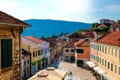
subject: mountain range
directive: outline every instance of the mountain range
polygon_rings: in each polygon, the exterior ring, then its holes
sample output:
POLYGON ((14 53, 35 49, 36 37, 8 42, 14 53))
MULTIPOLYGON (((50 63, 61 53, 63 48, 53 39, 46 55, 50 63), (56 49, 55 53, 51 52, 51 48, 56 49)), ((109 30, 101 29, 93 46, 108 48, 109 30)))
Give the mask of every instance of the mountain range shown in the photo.
POLYGON ((30 20, 25 20, 23 21, 29 24, 31 24, 31 27, 26 29, 25 30, 22 35, 25 36, 31 36, 42 37, 40 36, 48 37, 52 36, 54 33, 54 35, 58 35, 62 32, 63 33, 73 33, 81 29, 87 29, 91 28, 92 24, 88 23, 78 22, 66 21, 58 20, 54 20, 46 19, 48 20, 36 19, 28 19, 30 20))

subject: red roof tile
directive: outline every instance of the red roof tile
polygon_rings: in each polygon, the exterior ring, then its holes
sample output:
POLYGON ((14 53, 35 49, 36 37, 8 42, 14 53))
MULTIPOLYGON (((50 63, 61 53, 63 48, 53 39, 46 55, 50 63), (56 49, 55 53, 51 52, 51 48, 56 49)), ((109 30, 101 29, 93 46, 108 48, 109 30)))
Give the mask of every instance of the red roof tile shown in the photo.
POLYGON ((63 47, 75 48, 74 47, 74 43, 77 41, 75 40, 71 40, 69 41, 65 43, 64 43, 63 47))
POLYGON ((87 33, 83 35, 87 38, 94 38, 94 36, 95 36, 93 32, 87 32, 87 33))
POLYGON ((79 41, 75 42, 75 44, 73 45, 78 46, 90 46, 90 41, 89 43, 88 39, 80 39, 79 41))
POLYGON ((120 31, 117 31, 113 32, 109 34, 108 34, 105 36, 99 39, 98 42, 112 45, 120 46, 120 31))
POLYGON ((74 33, 70 35, 69 34, 68 38, 86 38, 81 34, 78 33, 74 33))
POLYGON ((21 25, 28 25, 28 24, 12 16, 8 14, 1 11, 0 12, 0 22, 3 23, 18 24, 21 25))
POLYGON ((37 43, 43 44, 44 41, 37 38, 33 36, 28 36, 24 37, 26 38, 33 41, 37 43))

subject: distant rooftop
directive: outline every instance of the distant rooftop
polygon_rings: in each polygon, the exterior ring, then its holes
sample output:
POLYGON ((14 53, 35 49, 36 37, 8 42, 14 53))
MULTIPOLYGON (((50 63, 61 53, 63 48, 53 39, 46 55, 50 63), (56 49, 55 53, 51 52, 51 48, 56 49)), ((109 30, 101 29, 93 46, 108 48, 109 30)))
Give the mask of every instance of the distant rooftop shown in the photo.
POLYGON ((25 36, 25 38, 26 38, 37 43, 42 44, 43 44, 44 41, 37 38, 33 36, 25 36))

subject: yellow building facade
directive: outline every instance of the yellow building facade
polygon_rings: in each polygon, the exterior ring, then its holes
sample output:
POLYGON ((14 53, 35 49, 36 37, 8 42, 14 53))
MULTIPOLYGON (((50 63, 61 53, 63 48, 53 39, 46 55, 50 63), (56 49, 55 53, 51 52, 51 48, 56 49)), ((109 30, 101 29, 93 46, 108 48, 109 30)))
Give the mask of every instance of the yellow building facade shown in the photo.
POLYGON ((36 71, 40 70, 42 67, 42 49, 41 44, 36 43, 24 37, 22 37, 22 48, 31 53, 31 72, 32 74, 36 73, 36 71))
POLYGON ((120 80, 120 39, 119 41, 120 37, 120 31, 116 31, 118 32, 113 32, 100 39, 95 42, 91 42, 91 50, 93 50, 93 49, 97 51, 94 53, 94 51, 92 51, 91 56, 91 60, 96 60, 96 62, 97 62, 95 67, 93 67, 93 71, 94 69, 97 74, 97 79, 100 80, 120 80), (95 55, 93 54, 97 54, 95 55))

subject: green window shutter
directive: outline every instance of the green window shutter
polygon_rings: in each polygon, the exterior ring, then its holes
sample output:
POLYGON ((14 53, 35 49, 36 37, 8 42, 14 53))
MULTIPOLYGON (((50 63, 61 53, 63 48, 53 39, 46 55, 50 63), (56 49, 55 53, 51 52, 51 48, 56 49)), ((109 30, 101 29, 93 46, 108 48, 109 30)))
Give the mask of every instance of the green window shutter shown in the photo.
POLYGON ((9 58, 8 62, 9 66, 8 64, 9 67, 12 66, 12 39, 7 39, 8 44, 7 42, 8 46, 8 60, 9 58))
POLYGON ((1 64, 2 62, 1 67, 2 69, 5 68, 12 66, 12 39, 2 39, 1 42, 1 64))

